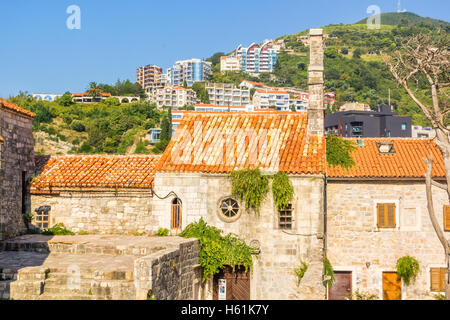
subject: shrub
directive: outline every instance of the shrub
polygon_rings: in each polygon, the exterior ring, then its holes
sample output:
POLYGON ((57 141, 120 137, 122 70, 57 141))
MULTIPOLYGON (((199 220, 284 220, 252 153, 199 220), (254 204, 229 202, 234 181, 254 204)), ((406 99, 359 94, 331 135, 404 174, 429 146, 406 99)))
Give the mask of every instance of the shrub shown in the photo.
POLYGON ((400 278, 404 281, 406 285, 408 285, 412 282, 414 282, 420 270, 419 262, 414 258, 410 256, 406 256, 398 259, 397 264, 397 273, 400 278))
POLYGON ((63 223, 59 223, 52 227, 43 231, 42 234, 47 235, 74 235, 76 234, 66 228, 63 223))
POLYGON ((190 223, 180 235, 186 238, 196 238, 200 240, 200 250, 199 263, 203 269, 203 281, 210 279, 217 273, 227 265, 232 266, 234 271, 235 266, 243 266, 247 270, 252 267, 252 248, 246 245, 244 241, 231 234, 223 236, 221 230, 215 227, 207 225, 202 217, 198 222, 190 223))
POLYGON ((253 208, 257 214, 259 213, 261 205, 267 194, 268 190, 268 177, 261 174, 259 168, 254 169, 250 169, 238 170, 233 171, 230 175, 232 186, 232 194, 236 196, 245 201, 246 208, 253 208))
POLYGON ((378 295, 371 293, 365 292, 361 292, 358 290, 354 291, 356 292, 351 293, 348 297, 349 300, 379 300, 379 299, 378 295))
POLYGON ((157 235, 162 237, 164 236, 168 236, 169 234, 169 230, 166 228, 159 228, 157 232, 157 235))
POLYGON ((83 132, 87 129, 86 128, 83 122, 79 120, 74 120, 71 124, 71 128, 76 131, 79 132, 83 132))

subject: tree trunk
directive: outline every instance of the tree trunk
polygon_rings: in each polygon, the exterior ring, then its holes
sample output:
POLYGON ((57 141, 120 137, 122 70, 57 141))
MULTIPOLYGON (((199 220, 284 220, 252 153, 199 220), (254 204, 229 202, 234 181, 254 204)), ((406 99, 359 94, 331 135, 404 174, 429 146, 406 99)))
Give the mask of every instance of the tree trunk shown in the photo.
MULTIPOLYGON (((450 277, 450 267, 449 262, 450 250, 450 246, 448 241, 445 237, 444 233, 439 224, 436 218, 433 202, 432 195, 432 154, 430 154, 430 159, 423 159, 427 164, 427 172, 425 177, 426 187, 427 207, 430 219, 433 227, 444 249, 444 253, 446 258, 446 262, 448 278, 446 282, 446 300, 450 300, 450 287, 449 283, 450 277)), ((448 184, 447 185, 447 191, 448 189, 448 184)))

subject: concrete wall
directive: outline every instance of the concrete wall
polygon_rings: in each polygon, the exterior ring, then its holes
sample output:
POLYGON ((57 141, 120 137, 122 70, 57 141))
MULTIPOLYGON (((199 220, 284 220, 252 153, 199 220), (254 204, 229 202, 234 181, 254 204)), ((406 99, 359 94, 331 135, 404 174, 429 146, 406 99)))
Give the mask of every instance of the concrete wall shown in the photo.
MULTIPOLYGON (((293 201, 294 213, 294 226, 289 235, 278 228, 278 213, 274 205, 271 191, 263 204, 259 215, 241 210, 239 219, 233 222, 226 222, 220 218, 219 206, 220 200, 231 195, 231 185, 228 177, 224 175, 182 174, 156 173, 155 178, 155 189, 159 196, 165 196, 172 191, 182 200, 182 229, 203 217, 206 222, 223 230, 227 233, 231 232, 237 234, 248 243, 253 240, 259 240, 261 247, 261 253, 254 256, 253 270, 251 276, 251 299, 324 299, 325 291, 322 282, 322 255, 323 241, 320 236, 323 231, 323 177, 290 177, 295 191, 295 197, 293 201), (310 265, 299 287, 293 269, 299 266, 301 259, 310 265)), ((153 204, 153 216, 158 220, 161 227, 170 228, 171 206, 172 197, 162 200, 155 198, 153 204)), ((241 202, 241 208, 245 207, 241 202)))
MULTIPOLYGON (((410 286, 402 285, 402 295, 404 299, 429 299, 434 298, 430 292, 430 267, 445 267, 445 261, 444 250, 435 233, 428 215, 424 182, 399 181, 395 182, 376 181, 372 182, 342 182, 330 181, 327 186, 327 255, 335 270, 346 271, 352 271, 353 291, 357 290, 376 294, 382 299, 382 271, 395 271, 397 260, 402 257, 408 255, 415 257, 419 262, 421 270, 416 282, 410 286), (397 229, 378 229, 376 225, 376 202, 396 202, 397 229)), ((442 226, 443 218, 443 205, 448 203, 446 193, 442 190, 433 187, 434 204, 438 221, 442 226)))
MULTIPOLYGON (((32 133, 32 120, 2 109, 0 111, 0 135, 4 140, 1 157, 0 180, 0 240, 15 236, 25 231, 26 227, 23 220, 22 211, 22 172, 26 172, 26 179, 31 178, 34 173, 34 143, 32 133)), ((24 212, 29 213, 29 197, 26 196, 25 207, 24 212)))
POLYGON ((152 211, 152 199, 150 190, 147 189, 131 192, 122 191, 117 193, 111 192, 62 192, 58 195, 45 196, 43 195, 31 195, 31 202, 32 211, 36 217, 36 209, 42 206, 50 206, 50 226, 59 223, 63 223, 69 229, 75 232, 83 231, 91 233, 112 234, 132 234, 136 232, 145 233, 149 233, 158 229, 158 221, 153 218, 152 211))

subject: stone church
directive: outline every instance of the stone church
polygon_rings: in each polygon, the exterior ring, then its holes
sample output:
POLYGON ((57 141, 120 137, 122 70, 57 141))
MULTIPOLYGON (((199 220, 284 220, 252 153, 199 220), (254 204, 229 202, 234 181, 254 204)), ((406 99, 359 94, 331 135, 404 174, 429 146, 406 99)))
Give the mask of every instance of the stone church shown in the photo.
POLYGON ((34 174, 34 144, 32 132, 32 121, 35 115, 31 112, 23 109, 1 98, 0 99, 0 241, 7 238, 13 237, 26 231, 26 223, 24 220, 24 216, 30 213, 29 180, 34 174))

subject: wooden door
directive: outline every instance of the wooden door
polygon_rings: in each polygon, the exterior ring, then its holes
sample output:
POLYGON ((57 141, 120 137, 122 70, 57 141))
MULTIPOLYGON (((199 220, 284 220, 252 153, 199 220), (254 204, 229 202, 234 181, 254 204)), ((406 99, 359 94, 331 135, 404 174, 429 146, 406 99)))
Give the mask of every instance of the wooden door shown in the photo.
POLYGON ((221 272, 214 276, 213 287, 213 299, 218 301, 219 297, 219 279, 226 280, 226 300, 250 300, 250 271, 246 272, 244 267, 236 268, 234 273, 231 267, 228 266, 221 271, 221 272))
POLYGON ((342 271, 335 271, 335 281, 332 286, 329 290, 328 299, 331 300, 347 300, 352 292, 352 272, 342 271))
POLYGON ((382 277, 383 300, 401 300, 401 280, 398 276, 396 272, 383 272, 382 277))

